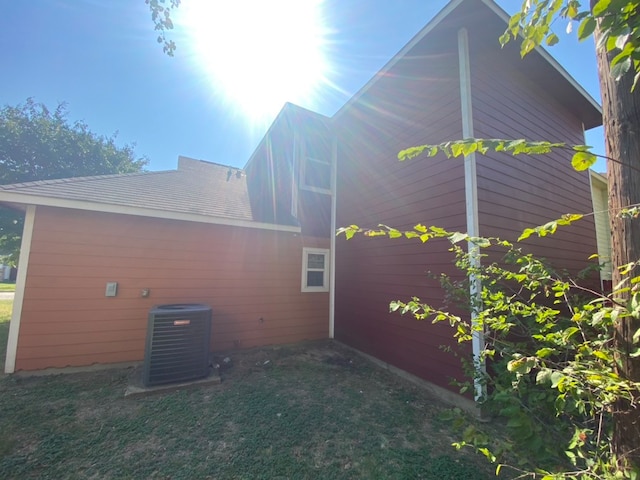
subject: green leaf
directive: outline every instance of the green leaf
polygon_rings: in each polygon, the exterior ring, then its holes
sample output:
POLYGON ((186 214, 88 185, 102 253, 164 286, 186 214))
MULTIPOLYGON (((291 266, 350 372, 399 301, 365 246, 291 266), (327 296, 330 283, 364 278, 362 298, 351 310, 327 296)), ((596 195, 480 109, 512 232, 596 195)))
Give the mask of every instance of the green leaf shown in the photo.
POLYGON ((611 0, 600 0, 592 7, 592 12, 595 17, 600 16, 604 13, 605 13, 611 2, 611 0))
POLYGON ((552 372, 550 369, 546 368, 541 370, 540 370, 536 376, 536 383, 539 384, 551 383, 551 378, 552 372))
POLYGON ((545 358, 554 353, 555 353, 555 349, 554 349, 546 347, 541 349, 540 349, 536 352, 536 356, 537 356, 541 358, 545 358))
POLYGON ((613 62, 619 57, 615 57, 612 61, 612 67, 610 73, 613 78, 617 81, 627 73, 631 67, 631 58, 627 57, 623 60, 613 65, 613 62))
POLYGON ((491 242, 489 239, 481 237, 471 237, 470 236, 469 241, 475 245, 481 248, 487 248, 491 246, 491 242))
POLYGON ((550 377, 551 383, 552 388, 556 388, 561 382, 565 377, 565 375, 560 372, 556 371, 552 373, 550 377))
POLYGON ((458 243, 467 239, 468 235, 466 233, 456 232, 449 237, 449 240, 454 244, 458 243))
POLYGON ((588 16, 581 21, 578 30, 578 39, 581 41, 587 38, 592 35, 595 29, 597 23, 594 17, 588 16))
POLYGON ((519 374, 528 374, 535 366, 537 362, 537 359, 533 357, 522 357, 508 362, 507 367, 508 371, 519 374))
POLYGON ((596 163, 597 158, 593 153, 582 151, 580 151, 573 155, 571 163, 573 167, 576 171, 583 171, 588 169, 596 163))
POLYGON ((548 35, 546 39, 546 43, 548 46, 552 46, 556 45, 559 41, 559 37, 554 33, 552 33, 548 35))
POLYGON ((536 233, 536 230, 531 228, 526 228, 528 229, 525 229, 518 239, 518 243, 519 242, 528 238, 533 234, 536 233))

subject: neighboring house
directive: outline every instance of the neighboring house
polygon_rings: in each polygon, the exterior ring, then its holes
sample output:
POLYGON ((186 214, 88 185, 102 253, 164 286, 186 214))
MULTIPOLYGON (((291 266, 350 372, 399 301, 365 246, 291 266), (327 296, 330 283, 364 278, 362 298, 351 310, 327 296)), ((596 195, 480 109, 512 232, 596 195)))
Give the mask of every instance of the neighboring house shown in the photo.
MULTIPOLYGON (((599 105, 545 52, 538 49, 521 61, 517 44, 501 49, 497 41, 509 17, 490 0, 454 0, 330 119, 287 103, 243 170, 181 158, 177 171, 61 180, 0 187, 0 202, 26 207, 27 217, 7 359, 7 371, 142 360, 147 312, 155 303, 202 302, 213 306, 212 348, 218 350, 332 337, 442 387, 461 374, 459 360, 441 350, 440 345, 454 345, 448 327, 388 314, 389 301, 416 295, 438 305, 444 293, 427 272, 455 274, 447 240, 426 243, 357 237, 349 241, 333 236, 336 226, 355 224, 371 228, 383 223, 402 228, 421 223, 474 234, 515 239, 524 228, 539 225, 568 212, 588 212, 593 209, 589 174, 571 169, 568 155, 556 153, 534 158, 512 158, 499 153, 449 160, 441 156, 398 163, 397 151, 410 146, 471 137, 546 139, 581 145, 584 130, 601 124, 599 105), (104 297, 106 282, 118 282, 118 296, 104 297), (148 299, 140 292, 151 289, 148 299)), ((531 239, 528 247, 560 267, 577 272, 597 250, 594 222, 591 217, 547 239, 531 239)))
POLYGON ((592 171, 590 171, 593 208, 596 231, 598 260, 601 267, 601 279, 603 291, 611 291, 612 286, 611 237, 611 233, 610 220, 608 208, 608 189, 606 176, 592 171))

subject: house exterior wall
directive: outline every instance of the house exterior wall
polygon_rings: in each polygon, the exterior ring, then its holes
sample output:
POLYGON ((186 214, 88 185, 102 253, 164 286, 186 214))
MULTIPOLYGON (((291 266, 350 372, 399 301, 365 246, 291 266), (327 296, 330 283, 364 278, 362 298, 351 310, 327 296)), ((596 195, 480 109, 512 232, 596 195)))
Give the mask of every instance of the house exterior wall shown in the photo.
POLYGON ((212 350, 218 351, 328 337, 328 293, 301 293, 302 246, 328 248, 328 239, 310 238, 291 233, 46 207, 38 207, 35 219, 17 348, 16 370, 26 370, 143 360, 148 311, 155 305, 173 303, 206 303, 213 307, 212 350), (117 297, 105 297, 106 282, 118 282, 117 297), (142 289, 151 289, 149 298, 141 298, 142 289))
MULTIPOLYGON (((556 151, 542 156, 513 156, 492 152, 477 157, 477 187, 480 234, 484 236, 497 236, 514 242, 524 229, 541 225, 569 213, 588 213, 592 211, 591 193, 588 171, 578 172, 571 167, 571 152, 556 151)), ((563 105, 521 73, 520 65, 528 59, 520 60, 516 48, 501 50, 499 44, 481 40, 472 29, 470 33, 471 57, 471 80, 474 132, 476 138, 494 138, 560 141, 571 145, 584 143, 582 122, 569 107, 563 105)), ((555 235, 542 238, 531 238, 525 242, 526 249, 546 259, 554 266, 576 273, 589 265, 588 257, 597 252, 593 217, 589 216, 569 227, 561 227, 555 235)))
MULTIPOLYGON (((375 227, 380 223, 407 229, 418 223, 439 226, 451 231, 467 231, 464 159, 422 158, 399 164, 396 159, 397 152, 410 146, 463 139, 458 42, 458 29, 468 26, 470 51, 471 111, 474 137, 562 141, 572 144, 584 143, 582 121, 571 104, 580 94, 570 90, 565 98, 551 98, 552 93, 521 73, 521 65, 541 78, 540 67, 552 72, 553 68, 534 54, 522 65, 516 46, 501 50, 497 39, 505 25, 486 8, 475 12, 464 9, 431 31, 429 41, 417 42, 335 118, 334 125, 338 138, 337 226, 375 227)), ((437 385, 451 389, 451 378, 462 378, 460 360, 439 347, 454 347, 450 327, 388 313, 389 301, 417 296, 436 307, 445 304, 445 292, 426 273, 447 274, 458 280, 462 278, 454 268, 448 241, 430 241, 425 245, 404 240, 357 238, 348 241, 341 237, 336 242, 335 338, 437 385)), ((475 155, 477 190, 469 202, 475 201, 480 235, 516 240, 525 228, 541 225, 566 213, 587 213, 592 210, 588 174, 572 170, 570 156, 556 153, 539 158, 513 157, 495 154, 475 155)), ((551 261, 557 267, 576 272, 588 266, 588 257, 596 251, 594 221, 588 217, 570 228, 563 228, 552 237, 527 240, 529 250, 551 261)), ((460 353, 470 359, 472 347, 465 345, 460 353)), ((592 110, 588 121, 593 123, 595 115, 592 110)))
POLYGON ((287 104, 272 126, 259 147, 246 167, 246 171, 252 208, 255 216, 259 221, 300 226, 304 236, 330 237, 331 207, 331 195, 308 190, 300 187, 300 176, 307 150, 312 151, 315 143, 324 143, 330 146, 332 141, 331 134, 327 124, 328 119, 322 116, 291 104, 287 104))
MULTIPOLYGON (((432 42, 447 47, 416 50, 398 64, 334 121, 338 138, 337 227, 354 224, 364 227, 375 227, 381 223, 400 228, 410 228, 418 223, 438 226, 455 231, 466 230, 464 166, 463 159, 425 158, 399 163, 396 154, 406 147, 462 138, 459 92, 458 59, 455 39, 451 42, 432 42)), ((336 245, 335 338, 397 367, 449 389, 451 377, 461 377, 460 360, 441 350, 440 345, 456 347, 448 325, 417 321, 412 318, 389 313, 389 301, 400 299, 407 300, 414 296, 438 306, 442 306, 444 294, 437 281, 429 277, 428 272, 460 275, 454 269, 448 241, 431 241, 424 245, 417 241, 356 237, 348 241, 343 237, 337 238, 336 245)))

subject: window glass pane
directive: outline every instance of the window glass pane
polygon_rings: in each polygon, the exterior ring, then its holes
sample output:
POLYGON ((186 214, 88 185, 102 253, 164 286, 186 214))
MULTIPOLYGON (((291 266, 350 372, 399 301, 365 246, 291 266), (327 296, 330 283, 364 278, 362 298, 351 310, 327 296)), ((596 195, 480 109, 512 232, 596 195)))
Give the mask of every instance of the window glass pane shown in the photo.
POLYGON ((331 158, 331 144, 329 140, 318 135, 310 135, 306 142, 305 141, 306 156, 327 162, 330 162, 331 158))
POLYGON ((307 271, 307 287, 324 287, 324 272, 320 271, 307 271))
POLYGON ((318 161, 311 158, 307 158, 306 161, 304 176, 305 185, 308 186, 329 190, 331 185, 331 169, 330 164, 318 161))
POLYGON ((324 254, 315 254, 309 253, 311 254, 308 254, 307 264, 307 268, 310 269, 324 269, 324 254))

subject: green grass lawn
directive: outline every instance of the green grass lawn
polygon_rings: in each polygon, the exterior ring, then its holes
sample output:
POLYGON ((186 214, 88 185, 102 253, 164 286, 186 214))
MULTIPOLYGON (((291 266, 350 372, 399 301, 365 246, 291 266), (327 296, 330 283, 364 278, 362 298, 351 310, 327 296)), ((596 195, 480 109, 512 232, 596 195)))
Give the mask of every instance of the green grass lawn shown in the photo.
POLYGON ((11 300, 0 300, 0 376, 4 371, 5 357, 8 333, 13 301, 11 300))
POLYGON ((233 366, 223 373, 223 384, 132 399, 122 397, 132 370, 120 370, 26 378, 11 376, 0 380, 0 479, 54 478, 257 479, 492 479, 492 468, 474 454, 456 452, 450 445, 457 437, 441 419, 447 407, 413 385, 398 378, 335 343, 323 342, 287 347, 232 353, 233 366))
POLYGON ((8 283, 0 282, 0 292, 15 292, 15 283, 8 283))

